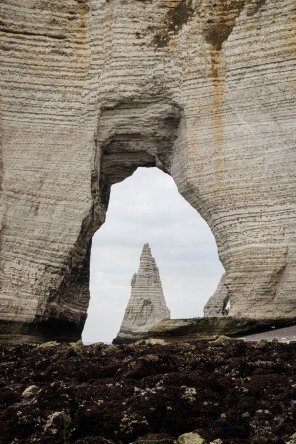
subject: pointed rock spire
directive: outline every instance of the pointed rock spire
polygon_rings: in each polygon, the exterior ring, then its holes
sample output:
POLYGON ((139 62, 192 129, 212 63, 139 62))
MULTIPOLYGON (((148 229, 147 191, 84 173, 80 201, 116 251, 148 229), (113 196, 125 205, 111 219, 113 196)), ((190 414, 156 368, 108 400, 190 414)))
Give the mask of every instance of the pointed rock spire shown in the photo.
POLYGON ((131 282, 131 294, 120 329, 118 337, 122 337, 125 334, 132 334, 147 333, 151 328, 162 320, 170 318, 170 312, 166 305, 164 297, 158 268, 152 254, 148 243, 144 244, 140 259, 139 271, 133 275, 131 282))

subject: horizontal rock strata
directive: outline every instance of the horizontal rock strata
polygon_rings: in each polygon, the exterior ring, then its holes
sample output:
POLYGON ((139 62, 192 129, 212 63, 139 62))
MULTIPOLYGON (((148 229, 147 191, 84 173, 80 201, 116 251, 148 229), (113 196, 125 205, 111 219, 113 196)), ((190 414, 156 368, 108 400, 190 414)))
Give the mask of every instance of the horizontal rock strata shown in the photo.
POLYGON ((226 277, 226 273, 224 273, 221 278, 217 288, 215 292, 209 299, 206 304, 204 308, 204 317, 223 317, 226 313, 225 309, 229 300, 229 296, 227 288, 225 284, 226 277))
POLYGON ((295 150, 296 12, 294 0, 216 0, 145 1, 93 0, 24 0, 20 2, 2 0, 0 4, 0 192, 0 271, 1 275, 0 310, 2 320, 27 324, 56 321, 67 322, 81 329, 85 320, 89 297, 89 263, 92 234, 104 223, 111 185, 132 174, 138 166, 156 166, 173 177, 180 192, 208 223, 216 239, 220 258, 226 271, 225 283, 230 299, 232 316, 257 318, 292 317, 296 314, 296 232, 295 228, 296 154, 295 150))
POLYGON ((114 344, 125 342, 132 342, 146 336, 150 329, 161 321, 170 318, 170 312, 166 305, 158 268, 150 249, 149 244, 144 244, 140 259, 139 272, 134 274, 131 283, 131 294, 118 335, 113 341, 114 344))

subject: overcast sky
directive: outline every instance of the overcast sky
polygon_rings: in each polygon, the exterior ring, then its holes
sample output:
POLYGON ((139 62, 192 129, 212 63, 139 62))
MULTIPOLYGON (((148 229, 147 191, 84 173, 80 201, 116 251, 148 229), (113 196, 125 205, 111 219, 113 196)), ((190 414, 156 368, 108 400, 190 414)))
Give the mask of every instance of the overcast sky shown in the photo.
POLYGON ((171 318, 186 318, 203 316, 203 306, 214 291, 223 272, 223 267, 219 260, 215 240, 207 224, 179 193, 173 179, 156 168, 139 168, 134 174, 121 183, 112 186, 110 201, 105 224, 94 234, 91 256, 91 272, 90 285, 91 297, 87 320, 82 337, 84 342, 111 342, 118 332, 130 294, 130 282, 133 274, 138 271, 140 255, 144 243, 148 242, 159 269, 166 302, 171 312, 171 318))

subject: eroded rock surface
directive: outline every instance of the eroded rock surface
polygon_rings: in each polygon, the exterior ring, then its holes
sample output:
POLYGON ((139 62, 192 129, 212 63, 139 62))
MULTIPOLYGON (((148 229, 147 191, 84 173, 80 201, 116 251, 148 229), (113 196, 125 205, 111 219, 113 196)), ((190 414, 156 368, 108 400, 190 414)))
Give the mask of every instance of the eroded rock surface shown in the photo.
POLYGON ((195 339, 212 339, 223 334, 231 337, 241 337, 244 335, 251 335, 262 332, 269 332, 275 328, 279 329, 296 325, 296 317, 282 318, 258 318, 222 316, 208 316, 210 317, 186 319, 171 319, 162 321, 150 329, 147 336, 153 340, 165 340, 171 342, 185 341, 195 339))
POLYGON ((188 443, 183 438, 198 438, 197 434, 208 444, 239 444, 288 443, 295 432, 296 402, 296 345, 262 341, 250 343, 228 339, 223 341, 194 341, 169 345, 150 344, 143 341, 136 344, 118 346, 98 344, 86 347, 76 344, 45 347, 29 345, 16 346, 0 345, 0 408, 1 444, 14 442, 48 444, 72 443, 83 444, 153 444, 165 444, 188 443), (23 398, 23 392, 32 385, 39 387, 30 398, 23 398), (182 438, 176 438, 191 432, 195 432, 182 438))
POLYGON ((34 338, 39 325, 54 320, 62 326, 68 324, 81 331, 85 319, 89 296, 89 260, 92 235, 105 219, 111 185, 124 179, 139 166, 156 166, 172 176, 181 194, 206 220, 216 238, 220 258, 226 271, 225 283, 230 297, 232 316, 269 317, 294 317, 296 310, 295 162, 296 8, 294 0, 216 0, 147 1, 91 0, 24 0, 20 3, 2 0, 0 5, 1 61, 0 65, 1 239, 1 307, 1 333, 9 335, 16 321, 21 337, 23 325, 30 338, 30 327, 34 325, 34 338))
POLYGON ((224 316, 226 307, 229 300, 229 296, 227 288, 225 283, 226 277, 226 273, 224 273, 221 278, 217 288, 215 292, 209 299, 206 304, 204 308, 204 317, 220 317, 224 316))
POLYGON ((131 294, 119 332, 113 343, 119 343, 126 340, 135 340, 148 333, 150 329, 161 321, 170 318, 170 310, 167 308, 164 296, 158 268, 150 249, 149 244, 144 244, 140 259, 139 272, 134 274, 131 283, 131 294))

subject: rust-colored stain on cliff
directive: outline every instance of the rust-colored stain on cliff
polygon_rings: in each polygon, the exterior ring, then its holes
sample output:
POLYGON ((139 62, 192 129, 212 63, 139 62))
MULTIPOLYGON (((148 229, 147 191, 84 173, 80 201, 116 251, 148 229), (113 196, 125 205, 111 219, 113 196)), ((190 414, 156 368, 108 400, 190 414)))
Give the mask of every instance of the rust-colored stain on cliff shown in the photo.
POLYGON ((296 0, 293 0, 293 4, 291 14, 292 29, 291 30, 291 36, 289 40, 289 47, 292 54, 293 55, 295 55, 296 49, 296 0))
POLYGON ((78 58, 77 56, 78 62, 78 64, 80 68, 85 69, 86 65, 86 59, 85 61, 86 53, 85 55, 86 47, 86 37, 87 15, 89 8, 88 0, 77 0, 77 4, 79 16, 79 22, 78 39, 80 48, 83 52, 83 54, 79 53, 78 58))
POLYGON ((77 3, 77 4, 79 15, 80 22, 79 23, 79 39, 83 45, 85 44, 86 36, 86 23, 87 13, 88 9, 85 1, 83 0, 78 0, 77 3))
POLYGON ((214 135, 216 150, 216 163, 217 177, 222 179, 224 164, 222 153, 223 135, 224 130, 223 117, 223 102, 225 87, 226 68, 224 62, 224 56, 223 51, 224 43, 228 38, 232 31, 235 24, 235 21, 240 14, 244 7, 246 2, 245 0, 218 0, 214 3, 208 0, 202 6, 199 15, 203 17, 203 24, 202 33, 209 46, 210 57, 211 61, 210 72, 210 78, 213 88, 213 108, 212 115, 214 130, 214 135))
POLYGON ((218 177, 221 177, 223 168, 222 152, 223 132, 223 99, 225 87, 226 68, 224 64, 224 58, 223 51, 224 45, 231 33, 237 19, 246 5, 249 4, 247 15, 255 15, 264 5, 267 0, 217 0, 214 4, 210 0, 206 0, 198 13, 203 17, 203 28, 202 32, 205 39, 209 46, 210 55, 211 61, 210 76, 214 91, 213 104, 213 112, 214 134, 216 145, 217 171, 218 177))
MULTIPOLYGON (((168 9, 164 17, 161 31, 154 36, 153 43, 156 47, 176 46, 176 36, 181 30, 184 24, 195 14, 199 23, 201 24, 202 34, 209 47, 211 63, 210 72, 210 80, 212 83, 214 92, 213 97, 213 113, 214 135, 217 154, 217 164, 218 176, 223 169, 222 160, 223 120, 223 99, 225 87, 225 82, 226 70, 223 61, 223 44, 230 35, 235 24, 235 20, 240 14, 248 0, 216 0, 216 3, 209 0, 202 0, 194 10, 191 0, 185 0, 173 1, 169 0, 167 3, 168 9)), ((264 0, 257 0, 261 3, 264 0)))
POLYGON ((225 89, 226 68, 224 62, 224 44, 231 34, 237 18, 239 17, 243 9, 248 6, 247 15, 252 16, 259 12, 266 2, 266 0, 201 0, 194 8, 191 0, 181 0, 177 1, 169 0, 165 4, 168 8, 163 20, 161 30, 154 37, 152 42, 157 48, 172 47, 176 46, 177 40, 177 36, 181 31, 183 26, 194 16, 201 27, 201 32, 209 47, 210 63, 210 79, 213 89, 213 101, 212 118, 213 122, 217 164, 216 163, 217 174, 221 179, 224 168, 222 159, 223 127, 223 101, 225 89))

